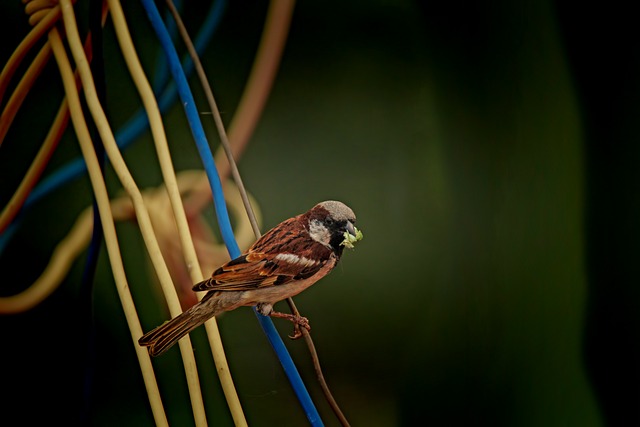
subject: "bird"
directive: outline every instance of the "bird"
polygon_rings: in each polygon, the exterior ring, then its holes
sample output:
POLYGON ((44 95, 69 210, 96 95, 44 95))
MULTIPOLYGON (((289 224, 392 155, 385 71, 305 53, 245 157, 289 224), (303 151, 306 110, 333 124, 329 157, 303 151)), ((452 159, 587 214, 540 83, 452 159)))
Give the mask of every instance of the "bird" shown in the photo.
POLYGON ((195 284, 192 289, 197 292, 207 292, 200 301, 177 316, 143 335, 138 342, 140 346, 146 347, 151 356, 158 356, 164 353, 180 339, 211 318, 242 306, 253 306, 260 315, 286 319, 292 322, 295 328, 294 339, 301 336, 300 327, 310 330, 308 319, 299 315, 277 312, 272 308, 275 303, 298 294, 324 277, 336 267, 345 247, 352 248, 354 243, 362 238, 362 232, 355 227, 356 217, 352 209, 340 201, 328 200, 319 203, 306 212, 282 221, 264 234, 243 253, 216 269, 209 278, 195 284))

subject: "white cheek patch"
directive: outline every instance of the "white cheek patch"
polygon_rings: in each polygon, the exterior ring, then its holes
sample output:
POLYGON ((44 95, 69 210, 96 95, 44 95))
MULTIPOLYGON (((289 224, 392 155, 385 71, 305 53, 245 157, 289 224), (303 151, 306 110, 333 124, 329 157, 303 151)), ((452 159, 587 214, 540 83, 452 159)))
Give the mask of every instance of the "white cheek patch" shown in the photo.
POLYGON ((318 220, 312 220, 309 226, 309 232, 311 237, 316 241, 326 246, 329 246, 330 238, 330 234, 328 229, 318 220))
POLYGON ((303 257, 288 253, 281 253, 276 256, 275 259, 293 264, 298 264, 304 267, 309 267, 314 266, 317 262, 313 260, 303 257))

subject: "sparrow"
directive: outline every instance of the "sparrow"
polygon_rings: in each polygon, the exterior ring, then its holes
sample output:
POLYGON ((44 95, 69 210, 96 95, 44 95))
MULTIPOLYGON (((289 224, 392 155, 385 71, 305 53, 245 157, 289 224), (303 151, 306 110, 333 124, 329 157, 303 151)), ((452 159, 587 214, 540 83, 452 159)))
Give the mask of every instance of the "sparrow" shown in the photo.
POLYGON ((137 343, 147 348, 151 356, 160 356, 180 339, 212 317, 242 306, 254 306, 261 315, 287 319, 294 323, 296 333, 290 338, 300 338, 300 326, 310 330, 308 319, 301 316, 274 311, 273 307, 275 303, 298 294, 324 277, 335 268, 343 253, 344 247, 353 248, 353 243, 362 238, 362 233, 355 226, 356 218, 354 212, 340 201, 324 201, 316 205, 308 211, 284 221, 268 231, 239 256, 229 261, 214 271, 211 277, 194 285, 192 290, 207 292, 200 301, 179 315, 143 335, 137 343))

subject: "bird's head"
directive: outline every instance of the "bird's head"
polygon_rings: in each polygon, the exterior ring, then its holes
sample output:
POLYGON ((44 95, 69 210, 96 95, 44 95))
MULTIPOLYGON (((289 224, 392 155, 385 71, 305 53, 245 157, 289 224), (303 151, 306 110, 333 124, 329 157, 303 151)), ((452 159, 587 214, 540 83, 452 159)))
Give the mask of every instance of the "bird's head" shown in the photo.
POLYGON ((347 206, 341 202, 337 201, 324 201, 313 207, 308 213, 308 227, 309 233, 312 239, 330 248, 338 255, 342 254, 344 247, 353 248, 353 244, 362 238, 362 233, 355 227, 356 219, 354 212, 347 206))

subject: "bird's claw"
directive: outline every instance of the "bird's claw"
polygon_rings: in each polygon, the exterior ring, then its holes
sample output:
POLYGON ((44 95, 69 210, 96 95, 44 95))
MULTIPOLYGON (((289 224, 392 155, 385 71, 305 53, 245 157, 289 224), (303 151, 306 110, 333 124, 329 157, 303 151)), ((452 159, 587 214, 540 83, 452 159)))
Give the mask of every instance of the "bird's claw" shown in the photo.
POLYGON ((288 336, 292 339, 298 339, 303 336, 301 328, 302 327, 309 331, 311 330, 308 319, 305 317, 297 315, 272 311, 268 316, 282 318, 291 321, 294 325, 294 336, 288 336))
POLYGON ((302 332, 301 327, 304 327, 308 331, 312 330, 306 317, 298 316, 294 316, 290 319, 294 324, 294 334, 288 336, 293 340, 298 339, 303 336, 302 332))

